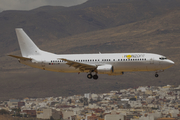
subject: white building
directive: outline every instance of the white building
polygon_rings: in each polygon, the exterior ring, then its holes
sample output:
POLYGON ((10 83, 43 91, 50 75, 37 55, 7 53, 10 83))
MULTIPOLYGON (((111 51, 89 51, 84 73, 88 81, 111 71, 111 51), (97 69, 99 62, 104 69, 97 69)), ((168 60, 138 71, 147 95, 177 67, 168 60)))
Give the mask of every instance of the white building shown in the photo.
POLYGON ((86 93, 85 92, 84 97, 90 99, 91 97, 91 93, 86 93))
POLYGON ((38 113, 37 111, 37 118, 44 119, 50 119, 52 115, 52 109, 42 109, 44 110, 38 113))
POLYGON ((111 115, 113 114, 109 114, 105 115, 105 116, 104 120, 124 120, 124 115, 115 114, 111 115))
POLYGON ((128 101, 128 104, 132 107, 134 108, 138 107, 142 107, 141 101, 128 101))
POLYGON ((62 111, 63 117, 63 119, 67 119, 71 117, 72 116, 76 115, 77 114, 73 111, 62 111))

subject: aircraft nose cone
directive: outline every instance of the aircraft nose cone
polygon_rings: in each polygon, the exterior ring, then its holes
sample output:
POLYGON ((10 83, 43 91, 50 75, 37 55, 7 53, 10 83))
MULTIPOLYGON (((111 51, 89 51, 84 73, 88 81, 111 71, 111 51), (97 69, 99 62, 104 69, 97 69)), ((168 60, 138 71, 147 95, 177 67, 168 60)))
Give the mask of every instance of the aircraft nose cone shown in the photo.
POLYGON ((170 64, 174 65, 175 63, 174 62, 170 60, 170 64))
POLYGON ((172 61, 170 60, 169 60, 168 63, 172 65, 176 64, 172 61))
POLYGON ((174 65, 176 63, 172 62, 174 61, 168 60, 166 64, 170 67, 174 65))
POLYGON ((173 61, 169 60, 163 60, 165 61, 161 61, 161 63, 160 63, 163 69, 166 69, 172 67, 175 63, 173 61))

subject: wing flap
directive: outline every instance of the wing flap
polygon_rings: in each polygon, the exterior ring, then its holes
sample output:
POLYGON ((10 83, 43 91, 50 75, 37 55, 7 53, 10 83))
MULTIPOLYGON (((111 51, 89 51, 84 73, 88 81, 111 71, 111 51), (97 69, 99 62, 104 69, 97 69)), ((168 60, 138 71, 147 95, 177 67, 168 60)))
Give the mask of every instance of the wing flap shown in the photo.
POLYGON ((19 56, 11 55, 7 55, 18 59, 25 60, 31 60, 33 59, 29 58, 19 56))
POLYGON ((58 59, 68 62, 66 64, 70 66, 68 67, 74 67, 75 69, 79 69, 80 71, 89 70, 94 70, 98 67, 96 65, 92 64, 82 63, 70 60, 62 58, 60 58, 58 59))

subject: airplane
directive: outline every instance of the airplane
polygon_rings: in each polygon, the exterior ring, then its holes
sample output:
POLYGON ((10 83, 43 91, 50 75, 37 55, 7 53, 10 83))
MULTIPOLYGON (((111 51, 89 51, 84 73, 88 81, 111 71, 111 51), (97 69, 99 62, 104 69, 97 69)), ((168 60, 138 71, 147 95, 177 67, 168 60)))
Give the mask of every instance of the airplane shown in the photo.
POLYGON ((97 80, 98 78, 98 74, 119 75, 123 75, 125 71, 126 72, 143 71, 155 71, 155 77, 159 77, 158 73, 163 71, 168 68, 172 67, 175 63, 164 56, 158 54, 148 53, 111 53, 83 54, 62 54, 60 55, 44 51, 38 48, 35 44, 24 31, 22 28, 17 28, 15 29, 17 36, 22 56, 8 55, 10 56, 19 59, 17 60, 21 63, 32 67, 50 71, 60 72, 71 73, 77 73, 86 72, 87 74, 87 78, 97 80))

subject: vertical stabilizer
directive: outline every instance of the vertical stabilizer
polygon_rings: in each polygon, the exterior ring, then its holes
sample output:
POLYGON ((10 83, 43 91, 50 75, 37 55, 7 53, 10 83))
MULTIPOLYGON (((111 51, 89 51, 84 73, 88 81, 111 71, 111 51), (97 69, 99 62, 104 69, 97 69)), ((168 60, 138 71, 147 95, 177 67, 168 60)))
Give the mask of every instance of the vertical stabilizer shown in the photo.
POLYGON ((15 28, 16 32, 20 48, 22 56, 25 57, 26 57, 33 55, 38 55, 40 54, 40 50, 35 44, 23 30, 22 28, 16 28, 16 30, 15 28))

